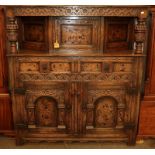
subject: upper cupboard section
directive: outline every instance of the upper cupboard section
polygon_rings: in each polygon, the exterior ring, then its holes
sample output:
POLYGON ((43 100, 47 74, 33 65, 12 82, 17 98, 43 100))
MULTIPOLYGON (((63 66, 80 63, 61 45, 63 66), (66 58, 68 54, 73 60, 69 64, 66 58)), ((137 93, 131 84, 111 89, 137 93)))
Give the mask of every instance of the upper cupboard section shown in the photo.
POLYGON ((45 52, 63 52, 67 53, 71 52, 75 53, 79 53, 83 52, 88 53, 94 53, 113 52, 111 51, 118 52, 124 52, 133 49, 134 39, 134 18, 130 17, 38 17, 33 16, 29 17, 18 17, 19 32, 18 33, 19 51, 29 51, 33 52, 38 51, 45 52))

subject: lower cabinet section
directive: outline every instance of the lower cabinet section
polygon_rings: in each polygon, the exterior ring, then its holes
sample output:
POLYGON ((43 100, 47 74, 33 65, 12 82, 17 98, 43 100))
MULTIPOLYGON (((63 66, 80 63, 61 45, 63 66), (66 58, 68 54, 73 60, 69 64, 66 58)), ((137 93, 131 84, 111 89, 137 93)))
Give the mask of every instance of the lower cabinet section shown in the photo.
POLYGON ((142 71, 139 67, 142 67, 142 58, 138 57, 96 57, 56 57, 44 57, 40 56, 30 57, 18 56, 20 57, 10 57, 10 64, 13 63, 10 67, 10 71, 14 67, 14 72, 10 72, 11 90, 13 105, 13 115, 15 127, 17 132, 16 140, 17 144, 21 144, 27 141, 121 141, 126 142, 131 145, 135 143, 137 128, 138 115, 140 96, 140 87, 142 71))
POLYGON ((126 87, 118 85, 107 85, 100 82, 92 83, 94 82, 53 82, 49 83, 43 82, 29 82, 25 83, 25 92, 20 90, 16 91, 15 100, 17 100, 16 114, 19 114, 16 116, 17 138, 17 144, 21 144, 27 141, 60 141, 64 140, 81 141, 122 141, 129 142, 130 144, 134 143, 133 139, 130 139, 133 135, 128 131, 133 130, 130 123, 130 129, 127 125, 130 120, 131 115, 132 111, 132 103, 133 95, 127 92, 126 87), (23 118, 19 116, 24 114, 23 118), (21 111, 22 108, 25 111, 21 111), (23 122, 19 124, 18 122, 23 122))

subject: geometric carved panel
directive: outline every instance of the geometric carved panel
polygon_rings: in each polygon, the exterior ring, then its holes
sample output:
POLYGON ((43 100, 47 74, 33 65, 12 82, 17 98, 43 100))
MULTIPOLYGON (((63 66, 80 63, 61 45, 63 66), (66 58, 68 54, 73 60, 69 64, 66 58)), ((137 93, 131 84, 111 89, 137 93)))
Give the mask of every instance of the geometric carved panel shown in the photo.
POLYGON ((95 103, 95 115, 94 119, 95 119, 94 121, 95 127, 101 128, 108 127, 114 127, 116 125, 117 113, 117 103, 115 99, 111 97, 107 96, 108 97, 102 97, 98 99, 97 100, 95 103))
POLYGON ((44 97, 46 96, 42 97, 41 97, 37 99, 35 105, 36 105, 35 109, 36 125, 36 126, 49 127, 56 127, 57 125, 57 103, 54 99, 50 97, 44 97))

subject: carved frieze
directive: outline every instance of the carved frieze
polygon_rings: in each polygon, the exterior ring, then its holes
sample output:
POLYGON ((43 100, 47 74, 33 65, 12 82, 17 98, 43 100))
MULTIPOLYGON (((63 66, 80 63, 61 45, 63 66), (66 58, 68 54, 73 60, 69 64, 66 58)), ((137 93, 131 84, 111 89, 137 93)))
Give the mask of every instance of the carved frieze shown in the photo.
POLYGON ((51 62, 56 60, 60 62, 60 61, 62 62, 67 61, 80 60, 82 62, 87 61, 91 62, 95 61, 99 61, 114 62, 119 62, 132 63, 136 60, 135 59, 134 57, 130 57, 126 58, 121 56, 103 56, 105 55, 99 56, 85 56, 87 57, 72 56, 68 57, 64 56, 59 56, 55 57, 55 55, 49 55, 48 57, 40 56, 42 57, 35 56, 35 57, 31 55, 32 56, 24 56, 16 57, 14 58, 16 62, 34 62, 43 61, 47 61, 51 62))
POLYGON ((134 78, 134 74, 132 73, 107 73, 93 74, 89 73, 85 74, 69 74, 65 73, 61 74, 32 74, 24 73, 20 73, 19 75, 19 79, 22 81, 36 81, 41 80, 46 81, 44 80, 55 81, 78 81, 82 80, 91 81, 96 80, 113 81, 121 81, 123 82, 128 81, 132 81, 134 78))
POLYGON ((17 5, 14 9, 14 12, 15 16, 138 16, 141 11, 147 10, 147 8, 139 7, 113 7, 95 6, 97 7, 91 6, 64 6, 46 7, 36 6, 38 7, 17 7, 17 5))

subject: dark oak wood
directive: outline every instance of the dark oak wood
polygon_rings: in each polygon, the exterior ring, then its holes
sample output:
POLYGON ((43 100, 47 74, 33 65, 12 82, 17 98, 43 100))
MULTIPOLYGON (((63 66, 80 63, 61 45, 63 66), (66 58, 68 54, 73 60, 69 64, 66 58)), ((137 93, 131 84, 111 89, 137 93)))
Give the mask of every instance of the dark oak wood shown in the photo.
POLYGON ((16 144, 20 145, 28 141, 121 141, 126 142, 131 145, 135 144, 139 111, 140 98, 143 80, 146 38, 147 27, 146 23, 147 17, 147 7, 94 7, 82 6, 46 7, 32 7, 24 6, 20 8, 15 6, 13 7, 7 7, 6 12, 7 20, 8 52, 9 68, 10 86, 12 97, 14 122, 16 129, 16 144), (27 43, 23 47, 23 41, 27 43))
POLYGON ((5 25, 4 8, 2 7, 0 7, 0 41, 0 134, 11 135, 12 135, 13 131, 12 132, 13 127, 12 116, 12 112, 10 96, 8 93, 8 70, 6 54, 6 46, 5 29, 5 25))
POLYGON ((104 48, 105 52, 107 50, 129 50, 133 49, 133 45, 134 29, 133 25, 134 21, 134 19, 132 18, 125 18, 111 17, 107 17, 109 18, 105 18, 105 41, 104 48))
POLYGON ((48 32, 48 27, 47 18, 41 17, 23 17, 18 19, 19 25, 19 48, 27 50, 34 50, 47 51, 48 49, 48 36, 47 38, 48 32))

